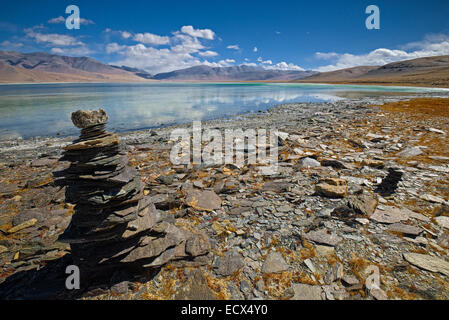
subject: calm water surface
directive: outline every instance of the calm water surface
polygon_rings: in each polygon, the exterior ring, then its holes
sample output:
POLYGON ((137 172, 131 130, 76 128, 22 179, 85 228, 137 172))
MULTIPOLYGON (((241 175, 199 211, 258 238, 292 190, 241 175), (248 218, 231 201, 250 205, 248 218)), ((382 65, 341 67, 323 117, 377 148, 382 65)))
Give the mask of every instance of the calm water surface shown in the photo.
POLYGON ((395 87, 295 84, 259 84, 221 83, 217 84, 183 83, 103 84, 44 84, 0 85, 0 139, 8 139, 14 137, 28 138, 38 136, 77 135, 79 131, 72 124, 70 118, 71 113, 79 109, 88 109, 105 108, 110 118, 108 128, 117 132, 150 128, 169 124, 190 122, 194 120, 205 120, 245 112, 263 110, 281 103, 300 102, 330 101, 339 99, 346 94, 353 92, 371 94, 381 92, 394 92, 413 93, 427 91, 430 89, 395 87))

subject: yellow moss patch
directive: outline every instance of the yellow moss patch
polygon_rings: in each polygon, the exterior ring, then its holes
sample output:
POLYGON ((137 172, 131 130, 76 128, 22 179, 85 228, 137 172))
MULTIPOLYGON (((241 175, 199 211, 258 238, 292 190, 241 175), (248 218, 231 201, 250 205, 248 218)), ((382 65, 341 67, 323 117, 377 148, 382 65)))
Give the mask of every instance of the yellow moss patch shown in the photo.
POLYGON ((317 256, 317 253, 315 248, 312 244, 305 240, 304 241, 304 247, 298 250, 299 255, 302 260, 309 259, 307 258, 312 258, 317 256))
POLYGON ((208 286, 215 295, 216 295, 217 299, 222 300, 227 300, 231 299, 231 296, 227 289, 227 280, 223 278, 224 279, 220 279, 212 276, 208 274, 204 274, 207 281, 208 286))
POLYGON ((293 278, 293 273, 286 271, 280 273, 266 274, 263 275, 263 279, 266 288, 268 292, 271 296, 279 298, 283 297, 285 292, 291 285, 293 278))
POLYGON ((380 106, 381 109, 390 112, 396 112, 407 113, 414 117, 422 118, 423 116, 431 118, 436 117, 444 117, 449 118, 449 99, 445 98, 418 98, 405 101, 401 101, 388 103, 380 106))
POLYGON ((296 272, 293 277, 292 282, 297 283, 301 283, 311 285, 317 285, 319 284, 316 278, 314 279, 307 273, 303 271, 301 272, 296 272))
POLYGON ((357 257, 353 257, 349 262, 349 266, 350 266, 353 273, 359 280, 363 282, 365 279, 365 270, 368 266, 373 265, 374 265, 372 262, 362 258, 357 257))
POLYGON ((419 296, 415 294, 404 290, 398 287, 393 287, 392 289, 387 291, 387 296, 391 299, 396 299, 398 298, 404 300, 414 300, 419 299, 419 296))

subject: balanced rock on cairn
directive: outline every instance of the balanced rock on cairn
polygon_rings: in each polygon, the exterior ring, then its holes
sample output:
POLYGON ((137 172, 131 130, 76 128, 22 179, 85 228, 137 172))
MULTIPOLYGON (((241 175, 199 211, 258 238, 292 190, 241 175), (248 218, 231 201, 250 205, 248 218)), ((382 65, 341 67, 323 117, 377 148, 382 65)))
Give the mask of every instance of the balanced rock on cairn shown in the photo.
POLYGON ((192 260, 195 256, 203 256, 209 252, 210 246, 207 236, 203 233, 196 233, 179 228, 174 225, 174 215, 157 210, 149 198, 144 196, 139 173, 128 165, 128 159, 125 145, 119 142, 118 135, 104 131, 109 116, 101 109, 97 111, 78 111, 72 114, 72 120, 75 126, 81 129, 80 138, 67 147, 61 160, 70 161, 70 165, 63 173, 63 182, 66 186, 66 201, 75 205, 75 212, 68 228, 60 237, 60 241, 70 243, 74 263, 90 268, 123 265, 138 265, 144 267, 153 267, 160 266, 170 261, 182 259, 192 260))

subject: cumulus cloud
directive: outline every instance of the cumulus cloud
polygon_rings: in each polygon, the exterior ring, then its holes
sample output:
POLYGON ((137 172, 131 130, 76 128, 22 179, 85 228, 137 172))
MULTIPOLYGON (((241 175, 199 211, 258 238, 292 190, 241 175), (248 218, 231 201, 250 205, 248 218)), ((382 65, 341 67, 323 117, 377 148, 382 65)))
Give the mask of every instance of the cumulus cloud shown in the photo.
POLYGON ((154 74, 163 72, 167 72, 179 69, 182 69, 202 64, 200 60, 184 50, 172 50, 168 48, 164 48, 160 49, 152 47, 148 47, 143 44, 138 44, 131 46, 125 46, 125 48, 121 48, 120 53, 123 56, 122 59, 113 63, 119 65, 125 65, 145 70, 150 73, 154 74))
POLYGON ((299 66, 292 63, 287 63, 283 61, 283 62, 278 63, 273 65, 267 66, 266 65, 266 69, 274 70, 293 71, 305 71, 304 69, 299 66))
MULTIPOLYGON (((222 59, 218 61, 214 61, 214 59, 206 59, 219 56, 218 52, 206 48, 202 42, 202 39, 213 39, 215 35, 210 29, 195 29, 191 26, 184 26, 180 30, 172 32, 170 37, 159 36, 149 33, 133 34, 133 40, 139 42, 137 45, 122 45, 115 42, 109 43, 106 47, 106 51, 109 55, 113 53, 120 55, 119 61, 114 61, 113 64, 120 65, 125 65, 145 70, 150 73, 154 74, 192 67, 192 66, 203 65, 214 67, 229 67, 237 62, 233 59, 222 59), (157 48, 161 44, 166 44, 168 47, 157 48)), ((245 57, 245 65, 265 68, 267 69, 304 71, 304 69, 297 65, 283 61, 276 64, 271 60, 265 60, 260 56, 255 63, 249 63, 249 59, 245 57)), ((240 50, 239 45, 227 45, 227 49, 240 50)), ((258 52, 257 47, 254 47, 254 52, 258 52)))
POLYGON ((140 42, 145 44, 160 45, 164 45, 169 43, 171 39, 167 36, 161 36, 146 32, 148 33, 139 33, 134 36, 133 40, 137 42, 140 42))
POLYGON ((35 32, 33 28, 29 28, 24 30, 26 35, 29 37, 34 39, 36 43, 47 43, 56 46, 70 46, 83 45, 85 44, 71 36, 59 34, 44 34, 39 32, 35 32))
POLYGON ((203 57, 212 57, 220 55, 216 52, 207 50, 208 51, 203 52, 199 52, 198 54, 203 57))
POLYGON ((263 64, 267 64, 271 65, 272 64, 272 60, 265 60, 265 61, 261 58, 263 57, 260 57, 256 60, 260 63, 263 64))
POLYGON ((120 31, 121 37, 125 39, 129 39, 132 35, 130 32, 124 31, 120 31))
POLYGON ((0 43, 0 47, 12 48, 16 48, 23 47, 23 43, 17 42, 12 42, 8 40, 6 40, 0 43))
POLYGON ((239 45, 235 44, 237 45, 229 45, 228 44, 227 49, 240 50, 240 49, 239 45))
POLYGON ((189 35, 196 38, 203 38, 209 40, 213 40, 215 36, 215 34, 212 30, 208 29, 194 29, 193 26, 188 25, 190 26, 184 26, 181 28, 181 32, 185 34, 189 35))
MULTIPOLYGON (((58 24, 65 23, 66 20, 67 19, 62 16, 58 16, 60 17, 53 18, 47 21, 47 23, 52 24, 58 24)), ((83 25, 95 24, 95 22, 91 20, 82 18, 80 18, 80 24, 83 25)))
POLYGON ((236 61, 224 60, 217 62, 201 61, 199 57, 210 58, 218 56, 217 52, 211 50, 207 50, 200 39, 213 40, 216 34, 210 29, 195 29, 191 26, 184 26, 180 30, 172 32, 172 36, 161 36, 150 33, 139 33, 134 35, 132 39, 140 43, 133 45, 121 45, 115 42, 109 43, 106 47, 106 53, 113 53, 121 55, 120 60, 113 63, 143 69, 153 74, 181 69, 203 64, 217 66, 226 66, 236 61), (156 48, 160 45, 168 45, 164 48, 156 48))
POLYGON ((125 45, 120 45, 116 43, 108 43, 106 47, 106 52, 109 54, 119 52, 127 48, 126 47, 125 45))
POLYGON ((79 46, 81 47, 65 48, 58 48, 56 47, 51 49, 50 52, 54 54, 62 55, 75 56, 86 56, 92 53, 92 52, 88 47, 84 46, 79 46))
POLYGON ((366 54, 357 55, 348 53, 343 54, 331 53, 317 53, 315 56, 322 59, 335 59, 335 63, 316 68, 317 71, 324 72, 331 71, 359 66, 377 66, 399 61, 431 56, 448 55, 449 53, 449 36, 440 34, 438 35, 428 35, 421 41, 406 44, 400 47, 402 49, 394 49, 382 48, 376 49, 366 54))
POLYGON ((198 38, 193 37, 177 32, 175 32, 173 37, 172 40, 175 45, 171 47, 171 50, 178 53, 183 53, 190 54, 199 52, 201 50, 205 49, 205 48, 202 44, 198 39, 198 38))
POLYGON ((202 62, 203 65, 206 65, 212 67, 228 67, 232 66, 235 62, 235 60, 233 59, 225 59, 217 62, 211 62, 207 61, 207 60, 202 62))

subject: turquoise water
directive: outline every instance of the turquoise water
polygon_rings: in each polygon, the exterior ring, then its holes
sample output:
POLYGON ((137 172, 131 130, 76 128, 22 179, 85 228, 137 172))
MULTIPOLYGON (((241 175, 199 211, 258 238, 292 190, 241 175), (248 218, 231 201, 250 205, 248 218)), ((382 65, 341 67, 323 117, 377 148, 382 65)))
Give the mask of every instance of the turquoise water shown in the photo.
POLYGON ((156 127, 164 125, 210 119, 245 112, 263 110, 281 103, 298 102, 331 101, 339 98, 339 93, 352 91, 369 93, 378 92, 416 92, 429 91, 428 89, 389 87, 341 85, 283 84, 213 83, 162 83, 128 84, 42 84, 0 85, 0 137, 6 138, 17 137, 27 138, 36 136, 77 135, 78 131, 72 124, 70 118, 72 112, 81 109, 105 108, 110 118, 108 128, 117 132, 156 127))

